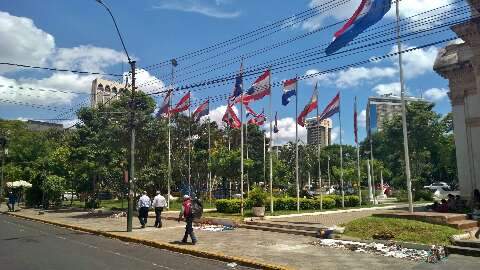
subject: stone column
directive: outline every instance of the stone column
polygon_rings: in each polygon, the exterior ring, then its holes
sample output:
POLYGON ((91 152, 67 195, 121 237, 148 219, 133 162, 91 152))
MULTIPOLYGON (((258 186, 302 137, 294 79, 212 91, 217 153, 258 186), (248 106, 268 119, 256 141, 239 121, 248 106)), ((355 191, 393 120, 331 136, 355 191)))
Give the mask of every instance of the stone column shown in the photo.
POLYGON ((451 102, 454 121, 454 131, 458 172, 461 196, 466 199, 470 199, 474 189, 480 189, 480 86, 480 19, 478 11, 480 8, 480 0, 468 0, 471 6, 472 17, 471 21, 453 26, 452 30, 465 42, 449 45, 440 51, 434 66, 434 70, 449 81, 450 92, 449 95, 451 102))

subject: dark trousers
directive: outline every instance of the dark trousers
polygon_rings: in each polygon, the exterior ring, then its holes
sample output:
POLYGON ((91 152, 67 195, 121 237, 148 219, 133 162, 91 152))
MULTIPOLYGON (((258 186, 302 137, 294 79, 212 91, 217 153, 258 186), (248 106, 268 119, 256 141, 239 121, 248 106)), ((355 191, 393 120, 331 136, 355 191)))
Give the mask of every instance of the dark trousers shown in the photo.
POLYGON ((147 221, 149 208, 147 207, 140 207, 139 211, 139 215, 138 215, 140 223, 142 226, 143 228, 146 225, 147 221))
POLYGON ((156 217, 155 224, 154 226, 158 228, 161 228, 162 227, 161 214, 163 210, 163 207, 155 207, 155 213, 156 217))
POLYGON ((185 233, 182 242, 187 242, 188 238, 189 234, 190 236, 193 244, 197 242, 197 239, 194 233, 193 228, 193 218, 186 218, 186 224, 185 233))

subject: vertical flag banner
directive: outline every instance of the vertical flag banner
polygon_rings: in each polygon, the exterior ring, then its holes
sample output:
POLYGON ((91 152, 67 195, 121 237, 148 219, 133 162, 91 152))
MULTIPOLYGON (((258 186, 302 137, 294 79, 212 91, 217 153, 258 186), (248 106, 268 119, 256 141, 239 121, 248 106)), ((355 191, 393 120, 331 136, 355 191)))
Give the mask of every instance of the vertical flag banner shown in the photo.
POLYGON ((318 94, 317 85, 316 83, 314 91, 311 98, 309 102, 304 108, 304 109, 300 114, 297 119, 297 123, 301 126, 304 127, 305 125, 305 119, 309 113, 316 109, 318 102, 318 94))
POLYGON ((157 117, 162 117, 160 116, 165 115, 169 113, 169 109, 172 92, 172 90, 169 90, 166 95, 163 102, 159 108, 158 112, 157 113, 157 117))
POLYGON ((201 117, 206 116, 209 114, 209 100, 208 100, 203 103, 193 112, 192 117, 195 122, 197 122, 199 121, 201 117))
POLYGON ((355 143, 358 144, 358 129, 357 116, 358 118, 357 111, 357 99, 355 96, 354 109, 354 135, 355 143))
POLYGON ((273 129, 274 133, 278 133, 279 131, 278 126, 278 122, 277 111, 275 114, 274 131, 273 129))
POLYGON ((189 91, 185 96, 184 95, 178 103, 177 103, 175 107, 170 110, 170 113, 173 114, 182 112, 188 110, 190 106, 190 97, 191 95, 189 91))
POLYGON ((359 6, 352 16, 340 30, 335 33, 333 42, 326 48, 325 53, 328 55, 332 54, 344 47, 369 27, 375 24, 383 18, 386 13, 391 9, 391 0, 362 0, 359 6))
POLYGON ((266 117, 263 111, 262 112, 262 113, 255 115, 255 117, 249 120, 248 123, 248 124, 252 125, 263 126, 266 121, 266 117))
POLYGON ((319 121, 321 121, 334 115, 340 112, 340 93, 337 93, 337 94, 330 102, 319 117, 320 118, 319 121))
POLYGON ((297 79, 295 78, 296 79, 291 79, 284 82, 283 86, 282 105, 286 106, 287 105, 288 105, 292 96, 297 95, 297 79))
POLYGON ((245 107, 247 111, 246 117, 253 116, 255 117, 259 114, 255 113, 255 111, 247 104, 246 103, 245 107))
POLYGON ((246 94, 243 98, 243 103, 247 104, 253 101, 259 100, 268 95, 270 95, 271 91, 270 80, 271 75, 270 70, 266 70, 253 84, 248 90, 246 94))
POLYGON ((229 105, 228 104, 227 109, 222 119, 222 121, 223 121, 228 124, 231 128, 237 129, 241 127, 241 122, 235 113, 231 105, 229 105))
POLYGON ((230 103, 235 104, 239 102, 240 102, 241 98, 240 98, 243 94, 243 63, 242 61, 240 68, 240 69, 236 76, 235 80, 235 84, 232 95, 229 98, 230 103))

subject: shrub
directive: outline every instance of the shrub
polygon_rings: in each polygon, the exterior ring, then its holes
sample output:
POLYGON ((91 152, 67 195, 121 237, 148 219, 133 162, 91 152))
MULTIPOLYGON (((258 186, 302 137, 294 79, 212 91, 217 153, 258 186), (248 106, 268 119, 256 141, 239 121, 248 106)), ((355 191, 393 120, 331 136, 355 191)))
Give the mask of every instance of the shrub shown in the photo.
POLYGON ((249 200, 252 207, 264 207, 268 196, 267 193, 260 188, 259 187, 255 187, 250 193, 248 199, 249 200))
POLYGON ((323 200, 323 209, 331 209, 335 208, 336 204, 335 200, 331 198, 327 197, 324 197, 323 200))
POLYGON ((345 207, 355 207, 360 205, 360 201, 358 196, 352 195, 350 196, 345 196, 345 207))
POLYGON ((408 201, 408 196, 406 191, 404 190, 396 190, 393 194, 394 197, 400 202, 404 202, 408 201))
POLYGON ((417 201, 423 200, 426 201, 433 201, 433 192, 432 192, 429 190, 417 190, 419 191, 415 191, 414 196, 414 200, 417 201))
POLYGON ((335 202, 335 206, 337 207, 341 207, 342 205, 342 196, 340 195, 330 195, 323 197, 325 198, 329 198, 334 200, 335 202))
POLYGON ((279 210, 296 210, 296 198, 289 197, 286 197, 282 198, 276 198, 274 201, 274 209, 279 210))
POLYGON ((300 200, 300 209, 303 210, 310 210, 315 209, 314 199, 310 199, 302 198, 300 200))
POLYGON ((241 200, 239 199, 219 199, 221 200, 216 200, 215 203, 216 208, 219 213, 240 213, 241 207, 241 200))

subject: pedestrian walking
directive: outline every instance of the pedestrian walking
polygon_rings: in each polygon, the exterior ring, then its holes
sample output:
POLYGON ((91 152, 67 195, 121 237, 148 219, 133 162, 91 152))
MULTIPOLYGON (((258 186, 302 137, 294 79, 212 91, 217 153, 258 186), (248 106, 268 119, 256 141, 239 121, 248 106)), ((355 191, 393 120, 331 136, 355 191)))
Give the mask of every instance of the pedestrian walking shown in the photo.
POLYGON ((164 208, 165 206, 166 208, 166 199, 161 195, 160 191, 157 191, 153 201, 152 206, 154 208, 156 217, 155 224, 154 226, 157 228, 161 228, 162 226, 161 215, 164 208))
POLYGON ((187 243, 188 237, 189 236, 191 237, 192 243, 194 246, 196 244, 197 240, 194 233, 193 228, 193 221, 194 217, 192 211, 192 202, 190 196, 184 194, 182 206, 179 217, 178 222, 180 222, 184 217, 186 224, 185 233, 183 239, 182 238, 182 243, 187 243))
POLYGON ((16 197, 15 195, 11 190, 8 195, 8 201, 7 206, 9 210, 10 211, 14 212, 15 211, 14 207, 15 209, 16 197))
POLYGON ((141 228, 145 228, 147 221, 149 209, 151 205, 151 201, 149 197, 147 196, 147 192, 143 190, 143 194, 140 198, 137 205, 138 211, 138 215, 141 226, 141 228))

